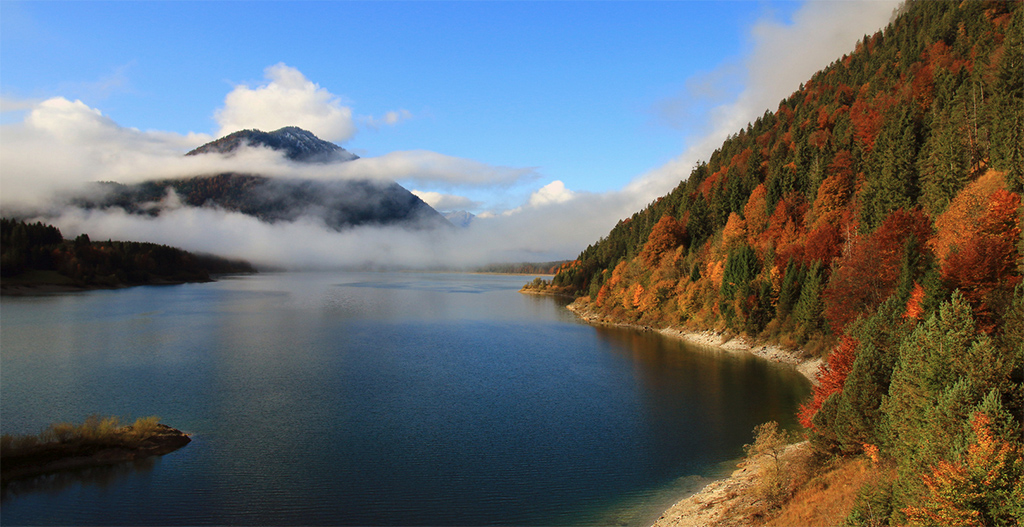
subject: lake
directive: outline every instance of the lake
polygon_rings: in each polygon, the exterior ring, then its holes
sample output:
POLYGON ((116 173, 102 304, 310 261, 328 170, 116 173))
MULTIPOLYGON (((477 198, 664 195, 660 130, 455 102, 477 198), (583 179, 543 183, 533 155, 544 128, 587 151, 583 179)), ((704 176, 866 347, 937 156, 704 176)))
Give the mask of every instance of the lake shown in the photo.
POLYGON ((742 354, 699 348, 649 332, 581 324, 557 299, 517 293, 532 276, 407 273, 269 273, 207 283, 28 297, 4 297, 0 303, 0 424, 4 433, 36 433, 54 421, 79 422, 92 413, 130 419, 152 415, 192 435, 194 442, 171 454, 142 462, 55 476, 9 487, 2 497, 3 524, 147 525, 294 524, 319 525, 648 525, 685 490, 728 468, 759 423, 774 419, 792 427, 795 410, 810 386, 794 369, 742 354))

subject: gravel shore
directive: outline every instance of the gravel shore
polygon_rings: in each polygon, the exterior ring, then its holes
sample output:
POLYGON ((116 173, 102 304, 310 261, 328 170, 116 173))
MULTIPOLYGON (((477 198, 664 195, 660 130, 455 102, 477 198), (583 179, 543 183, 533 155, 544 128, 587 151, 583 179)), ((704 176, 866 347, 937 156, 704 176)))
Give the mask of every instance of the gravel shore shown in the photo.
POLYGON ((731 352, 747 352, 770 361, 792 365, 813 384, 817 384, 817 374, 824 361, 820 358, 806 359, 797 351, 791 351, 777 345, 756 344, 742 337, 723 338, 723 334, 712 331, 693 331, 677 328, 654 329, 647 326, 619 322, 605 318, 591 311, 586 304, 573 303, 566 307, 588 323, 656 331, 668 337, 680 339, 704 347, 731 352))

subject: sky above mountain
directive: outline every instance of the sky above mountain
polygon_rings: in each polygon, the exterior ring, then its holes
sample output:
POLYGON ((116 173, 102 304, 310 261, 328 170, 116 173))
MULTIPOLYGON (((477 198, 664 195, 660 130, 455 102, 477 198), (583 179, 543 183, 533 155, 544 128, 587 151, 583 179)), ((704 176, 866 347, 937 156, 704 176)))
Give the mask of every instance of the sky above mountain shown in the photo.
MULTIPOLYGON (((729 135, 778 104, 813 73, 854 48, 856 40, 885 26, 898 3, 886 0, 813 1, 513 2, 15 2, 0 1, 0 205, 36 201, 65 186, 96 179, 131 180, 191 174, 208 168, 178 157, 201 144, 244 127, 271 130, 290 125, 302 127, 361 156, 359 171, 396 180, 441 210, 465 209, 492 220, 490 238, 500 231, 518 255, 569 259, 620 220, 672 188, 729 135)), ((275 162, 256 156, 249 166, 275 162)))

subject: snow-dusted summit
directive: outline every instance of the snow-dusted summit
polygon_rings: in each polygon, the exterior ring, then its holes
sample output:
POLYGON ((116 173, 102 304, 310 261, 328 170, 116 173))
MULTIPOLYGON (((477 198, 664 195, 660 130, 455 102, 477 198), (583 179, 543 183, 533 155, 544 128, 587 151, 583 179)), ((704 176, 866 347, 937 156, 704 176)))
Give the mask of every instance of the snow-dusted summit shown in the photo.
POLYGON ((253 129, 235 132, 224 137, 203 145, 187 153, 186 155, 195 155, 211 153, 228 154, 243 146, 266 147, 284 152, 287 158, 297 161, 319 163, 350 161, 359 157, 333 143, 320 139, 311 132, 295 126, 289 126, 270 132, 265 132, 253 129))

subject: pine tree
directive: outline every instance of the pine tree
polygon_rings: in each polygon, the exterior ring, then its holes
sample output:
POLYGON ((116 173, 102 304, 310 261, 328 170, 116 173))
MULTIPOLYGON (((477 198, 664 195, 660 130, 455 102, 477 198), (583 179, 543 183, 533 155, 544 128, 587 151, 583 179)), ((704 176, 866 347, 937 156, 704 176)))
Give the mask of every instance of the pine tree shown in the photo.
POLYGON ((1024 34, 1024 9, 1018 8, 1006 33, 1002 58, 998 66, 995 84, 996 100, 992 106, 997 109, 994 120, 992 158, 994 165, 1007 172, 1006 178, 1010 190, 1016 192, 1024 192, 1024 34))
POLYGON ((1009 400, 1018 388, 1010 380, 1010 372, 1017 366, 1012 358, 1000 352, 987 336, 977 334, 969 304, 961 294, 955 293, 952 299, 901 343, 887 398, 881 406, 887 448, 896 461, 899 478, 895 491, 898 502, 912 504, 925 490, 917 475, 922 467, 935 466, 939 461, 951 459, 968 444, 967 431, 962 428, 973 412, 986 407, 993 418, 1001 418, 1003 433, 1019 433, 1019 426, 1002 407, 1001 400, 1009 400))
POLYGON ((940 461, 931 472, 922 475, 922 481, 927 490, 920 503, 906 508, 902 511, 912 525, 972 526, 977 525, 1020 525, 1024 520, 1024 455, 1019 444, 1007 441, 994 433, 992 419, 982 411, 973 415, 971 423, 974 440, 965 454, 955 461, 940 461))
POLYGON ((821 296, 824 271, 821 260, 815 260, 810 266, 806 273, 804 283, 801 289, 799 299, 794 310, 794 318, 805 334, 819 331, 823 329, 824 322, 822 318, 823 302, 821 296))
POLYGON ((882 415, 881 406, 885 395, 889 390, 892 372, 896 359, 895 348, 908 332, 909 328, 902 316, 902 304, 897 298, 892 297, 879 307, 875 314, 854 324, 847 334, 858 343, 855 353, 856 357, 846 381, 843 392, 836 403, 834 424, 832 433, 843 451, 858 452, 864 444, 883 444, 883 434, 879 427, 882 415))

